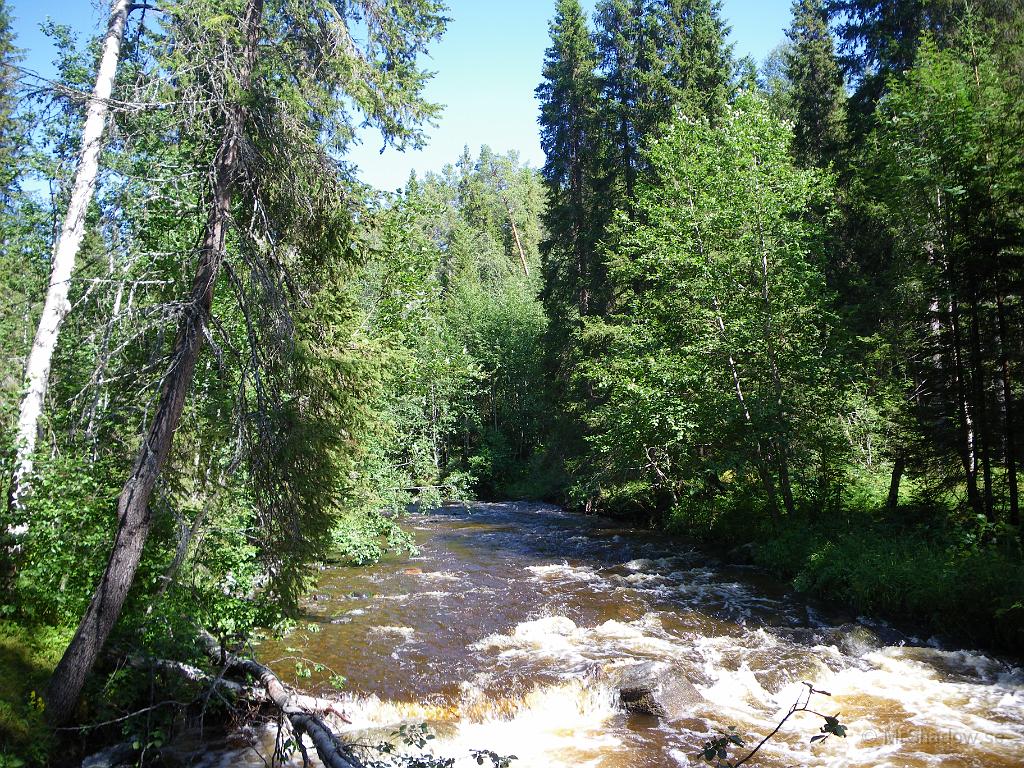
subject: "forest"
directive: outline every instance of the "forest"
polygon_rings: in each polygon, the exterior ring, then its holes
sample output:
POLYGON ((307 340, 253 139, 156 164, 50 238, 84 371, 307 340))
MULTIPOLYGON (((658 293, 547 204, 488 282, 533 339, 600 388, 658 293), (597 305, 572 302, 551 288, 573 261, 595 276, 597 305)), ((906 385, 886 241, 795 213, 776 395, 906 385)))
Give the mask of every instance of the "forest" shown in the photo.
POLYGON ((450 21, 441 0, 112 0, 106 32, 91 40, 54 21, 45 29, 60 53, 55 81, 25 69, 8 2, 0 0, 0 472, 5 490, 0 525, 0 766, 59 765, 142 724, 122 716, 187 695, 135 659, 203 667, 205 637, 223 654, 253 639, 289 630, 325 564, 363 565, 416 548, 402 516, 453 499, 540 499, 770 570, 804 594, 1014 656, 1024 652, 1024 567, 1018 470, 1024 434, 1024 10, 1015 0, 794 0, 786 38, 763 63, 734 56, 718 0, 600 0, 591 19, 578 0, 554 2, 538 97, 543 168, 485 146, 468 148, 440 172, 413 174, 403 189, 387 194, 361 183, 347 156, 361 126, 372 126, 396 149, 422 147, 442 106, 427 100, 425 58, 450 21))

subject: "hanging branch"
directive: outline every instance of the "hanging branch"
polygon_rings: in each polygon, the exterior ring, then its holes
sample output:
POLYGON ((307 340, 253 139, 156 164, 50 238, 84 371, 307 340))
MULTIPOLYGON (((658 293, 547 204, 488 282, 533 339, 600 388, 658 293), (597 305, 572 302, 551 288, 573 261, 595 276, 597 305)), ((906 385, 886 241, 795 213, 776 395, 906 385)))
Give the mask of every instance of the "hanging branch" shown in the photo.
POLYGON ((839 722, 839 714, 829 716, 809 708, 810 699, 815 694, 831 696, 827 691, 815 689, 811 683, 803 682, 808 690, 802 692, 786 714, 769 734, 764 737, 753 749, 741 759, 735 762, 729 761, 727 757, 729 746, 743 746, 743 742, 733 727, 719 737, 705 743, 701 756, 707 763, 712 764, 717 768, 738 768, 746 763, 758 753, 764 745, 776 735, 795 713, 805 712, 818 716, 824 721, 819 733, 810 739, 810 743, 820 742, 832 735, 846 737, 846 727, 839 722))

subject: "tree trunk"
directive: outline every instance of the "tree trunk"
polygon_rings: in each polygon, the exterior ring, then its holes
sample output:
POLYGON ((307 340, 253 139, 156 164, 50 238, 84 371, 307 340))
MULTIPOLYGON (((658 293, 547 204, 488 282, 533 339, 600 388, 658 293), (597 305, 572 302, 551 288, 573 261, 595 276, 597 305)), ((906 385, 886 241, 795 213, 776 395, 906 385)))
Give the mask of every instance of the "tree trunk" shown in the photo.
MULTIPOLYGON (((769 271, 768 252, 765 242, 759 209, 756 221, 761 272, 761 297, 764 309, 763 332, 764 347, 769 364, 770 372, 780 418, 785 419, 784 392, 778 365, 771 322, 772 316, 772 305, 769 284, 769 271)), ((774 441, 778 454, 778 471, 783 501, 787 514, 792 517, 795 513, 795 506, 788 464, 788 442, 785 438, 786 429, 778 430, 774 441)))
MULTIPOLYGON (((69 204, 60 233, 53 252, 50 278, 43 309, 25 368, 25 393, 21 401, 16 436, 16 456, 8 496, 8 506, 11 511, 20 508, 32 470, 40 417, 43 409, 52 361, 61 327, 71 308, 68 296, 76 258, 84 236, 86 214, 94 193, 98 172, 101 143, 127 17, 131 8, 129 0, 113 0, 105 39, 92 95, 89 101, 82 135, 80 152, 69 204)), ((15 535, 23 535, 24 529, 10 531, 15 535)))
POLYGON ((795 513, 795 505, 788 465, 788 459, 785 448, 779 445, 779 472, 780 482, 784 505, 787 513, 791 518, 795 513))
POLYGON ((572 207, 572 222, 571 229, 576 266, 577 286, 577 302, 580 319, 589 314, 589 296, 590 272, 584 235, 586 231, 586 213, 584 209, 584 175, 582 165, 582 150, 580 146, 583 142, 579 141, 574 153, 572 171, 570 178, 572 207))
MULTIPOLYGON (((756 443, 757 469, 769 501, 769 511, 773 522, 778 522, 779 516, 775 485, 765 457, 761 439, 757 438, 756 443)), ((753 420, 742 389, 738 366, 730 351, 726 353, 738 402, 741 408, 746 424, 752 428, 754 427, 753 420)), ((717 298, 713 297, 712 301, 716 314, 716 324, 723 341, 726 341, 726 329, 717 298)))
POLYGON ((897 511, 899 500, 899 494, 902 477, 904 473, 906 464, 905 455, 899 454, 894 461, 887 501, 887 507, 890 513, 897 511))
POLYGON ((350 722, 338 703, 333 700, 301 695, 287 688, 269 668, 253 660, 226 653, 214 637, 204 632, 198 641, 212 662, 247 674, 257 680, 270 700, 288 720, 297 738, 305 766, 309 763, 302 737, 307 735, 316 749, 321 762, 327 768, 363 768, 363 764, 355 754, 350 746, 338 738, 321 715, 334 715, 346 723, 350 722))
MULTIPOLYGON (((132 471, 118 499, 118 525, 108 565, 74 636, 52 676, 45 696, 48 719, 56 725, 65 722, 71 717, 85 681, 119 617, 136 572, 151 526, 150 499, 159 474, 169 455, 202 344, 205 326, 212 303, 214 286, 222 260, 234 185, 237 175, 245 112, 241 106, 234 104, 226 107, 223 138, 214 161, 213 180, 208 216, 190 296, 182 317, 155 415, 141 446, 132 471)), ((263 0, 248 0, 245 11, 246 45, 241 81, 242 89, 246 91, 255 60, 263 0)))
POLYGON ((995 522, 993 490, 990 450, 990 432, 988 420, 988 411, 985 399, 984 365, 981 350, 978 303, 975 291, 971 296, 970 309, 971 328, 970 333, 970 358, 972 370, 972 384, 975 420, 979 442, 983 485, 983 494, 982 498, 984 513, 989 522, 995 522))
POLYGON ((950 302, 951 364, 954 381, 954 391, 959 419, 961 452, 961 459, 964 469, 968 500, 974 514, 983 514, 983 508, 977 485, 977 463, 976 440, 973 422, 968 405, 961 351, 961 341, 959 309, 957 301, 954 297, 950 302))
POLYGON ((997 301, 1000 364, 1002 371, 1004 418, 1005 459, 1009 496, 1009 518, 1012 525, 1020 526, 1019 494, 1016 463, 1015 416, 1014 401, 1008 353, 1008 330, 1003 296, 999 294, 997 301))
POLYGON ((513 210, 507 199, 504 199, 505 206, 507 211, 511 228, 514 238, 518 253, 525 276, 529 276, 529 268, 525 252, 514 217, 513 210))

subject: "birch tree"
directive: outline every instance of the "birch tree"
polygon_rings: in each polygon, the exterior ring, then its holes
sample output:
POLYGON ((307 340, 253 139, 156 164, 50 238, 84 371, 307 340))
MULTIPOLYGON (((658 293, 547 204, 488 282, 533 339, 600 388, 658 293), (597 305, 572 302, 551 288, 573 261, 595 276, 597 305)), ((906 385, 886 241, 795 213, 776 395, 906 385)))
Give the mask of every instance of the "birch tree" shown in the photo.
POLYGON ((753 485, 772 517, 794 512, 798 501, 793 467, 808 463, 814 431, 828 413, 819 388, 829 377, 824 351, 829 319, 821 248, 822 228, 815 210, 826 198, 829 179, 818 172, 797 170, 788 154, 791 134, 758 97, 744 94, 717 127, 681 118, 648 152, 654 180, 639 184, 635 213, 616 222, 620 250, 610 257, 610 275, 622 291, 621 311, 590 331, 596 347, 599 335, 606 350, 585 372, 604 401, 593 413, 590 463, 598 470, 593 483, 613 493, 616 487, 661 513, 678 498, 700 499, 753 485))
POLYGON ((16 457, 9 490, 8 505, 11 510, 20 507, 33 467, 33 456, 48 386, 52 360, 62 326, 71 309, 69 294, 76 259, 84 237, 86 213, 95 191, 99 169, 99 157, 128 14, 135 7, 127 0, 113 0, 93 90, 88 103, 81 139, 80 151, 69 203, 52 255, 50 276, 43 309, 25 367, 25 390, 20 404, 16 435, 16 457))

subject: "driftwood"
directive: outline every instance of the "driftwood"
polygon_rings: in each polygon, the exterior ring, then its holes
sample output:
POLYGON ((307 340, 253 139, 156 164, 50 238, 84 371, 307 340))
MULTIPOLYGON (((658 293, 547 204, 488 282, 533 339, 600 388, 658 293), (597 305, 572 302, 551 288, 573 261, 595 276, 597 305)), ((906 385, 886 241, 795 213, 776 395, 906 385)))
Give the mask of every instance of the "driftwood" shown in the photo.
POLYGON ((199 636, 199 643, 213 663, 224 666, 227 671, 242 672, 257 681, 270 703, 278 709, 288 720, 300 744, 303 734, 310 738, 325 768, 363 768, 363 764, 329 727, 321 715, 333 715, 345 722, 350 722, 337 701, 295 693, 285 686, 269 668, 251 659, 223 652, 221 646, 213 636, 205 632, 199 636))

